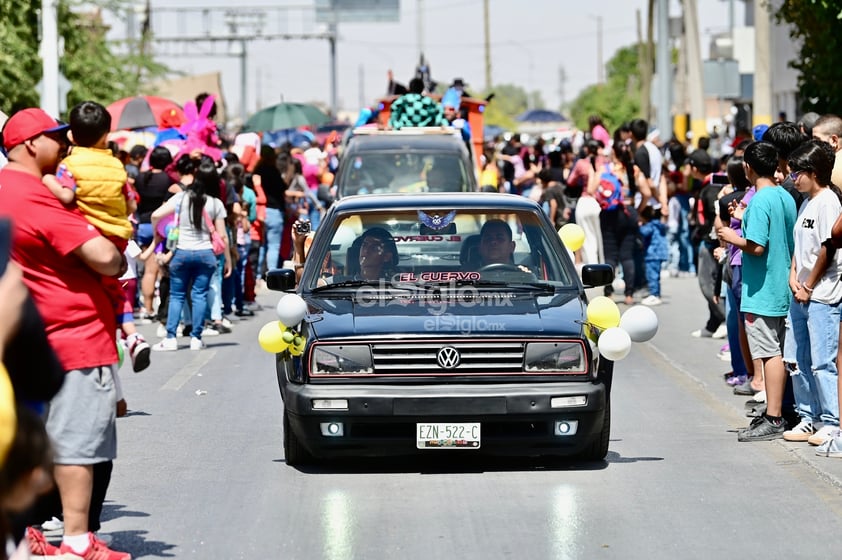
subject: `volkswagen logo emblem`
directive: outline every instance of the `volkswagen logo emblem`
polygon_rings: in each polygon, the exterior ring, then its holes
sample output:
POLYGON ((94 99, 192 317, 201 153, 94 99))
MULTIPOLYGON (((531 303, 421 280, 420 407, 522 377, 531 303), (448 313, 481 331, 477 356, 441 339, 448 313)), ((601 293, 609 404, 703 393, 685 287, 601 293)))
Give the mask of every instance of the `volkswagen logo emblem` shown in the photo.
POLYGON ((460 364, 461 358, 459 351, 455 348, 451 346, 448 346, 441 348, 437 354, 437 362, 440 367, 444 369, 454 369, 460 364))

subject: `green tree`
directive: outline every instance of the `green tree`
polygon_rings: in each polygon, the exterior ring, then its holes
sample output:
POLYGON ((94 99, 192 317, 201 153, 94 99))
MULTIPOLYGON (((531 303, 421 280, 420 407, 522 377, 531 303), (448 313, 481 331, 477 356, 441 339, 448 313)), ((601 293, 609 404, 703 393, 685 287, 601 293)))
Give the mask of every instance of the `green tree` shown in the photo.
MULTIPOLYGON (((492 88, 494 96, 485 109, 484 124, 498 126, 508 130, 514 130, 517 124, 514 118, 529 108, 529 93, 522 87, 512 84, 499 84, 492 88)), ((479 97, 486 97, 490 92, 483 92, 479 97)))
POLYGON ((619 49, 606 65, 606 83, 590 86, 583 90, 570 105, 570 115, 577 127, 586 130, 588 117, 593 114, 600 115, 608 131, 612 131, 622 123, 641 116, 640 83, 641 83, 638 62, 638 45, 633 45, 619 49))
POLYGON ((842 63, 842 40, 839 35, 840 18, 842 20, 842 0, 785 0, 775 14, 776 21, 790 24, 790 37, 801 47, 797 58, 788 64, 799 72, 798 85, 804 111, 814 111, 820 114, 842 112, 842 91, 839 87, 839 68, 842 63))
MULTIPOLYGON (((168 68, 154 62, 151 56, 136 53, 136 49, 128 48, 121 52, 106 40, 107 29, 101 19, 101 10, 108 10, 120 17, 131 6, 128 0, 101 0, 97 2, 83 2, 79 0, 59 0, 57 8, 58 32, 63 41, 64 51, 59 62, 60 70, 72 85, 67 101, 68 108, 83 100, 91 99, 106 104, 123 97, 140 93, 148 80, 166 74, 168 68)), ((0 0, 0 12, 3 16, 0 22, 0 109, 10 113, 24 107, 38 105, 39 99, 35 86, 41 79, 42 67, 39 55, 38 33, 39 25, 37 8, 41 3, 30 0, 0 0)))

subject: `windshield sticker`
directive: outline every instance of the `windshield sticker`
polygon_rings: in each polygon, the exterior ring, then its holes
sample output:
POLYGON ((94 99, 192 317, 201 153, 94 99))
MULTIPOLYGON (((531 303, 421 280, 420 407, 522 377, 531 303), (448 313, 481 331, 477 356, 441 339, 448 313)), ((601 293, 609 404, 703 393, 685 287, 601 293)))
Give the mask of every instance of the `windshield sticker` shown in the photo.
POLYGON ((477 281, 481 279, 480 272, 450 271, 429 271, 417 274, 410 272, 398 274, 399 282, 415 282, 419 281, 428 282, 467 281, 477 281))
POLYGON ((414 235, 402 236, 398 235, 393 238, 396 243, 409 242, 439 242, 443 241, 454 242, 462 242, 462 236, 458 235, 450 235, 446 236, 440 235, 414 235))
POLYGON ((428 214, 420 210, 418 212, 419 218, 424 225, 436 231, 443 229, 450 225, 456 217, 456 211, 454 210, 443 216, 436 214, 428 214))

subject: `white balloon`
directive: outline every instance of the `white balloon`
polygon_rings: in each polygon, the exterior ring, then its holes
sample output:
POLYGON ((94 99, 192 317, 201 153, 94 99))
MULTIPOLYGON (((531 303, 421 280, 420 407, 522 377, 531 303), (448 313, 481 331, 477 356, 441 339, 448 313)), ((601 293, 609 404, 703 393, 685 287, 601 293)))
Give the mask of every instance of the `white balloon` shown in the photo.
POLYGON ((598 340, 598 348, 601 355, 605 358, 614 361, 619 361, 626 357, 630 351, 632 342, 628 333, 620 327, 613 327, 603 331, 598 340))
POLYGON ((307 306, 304 300, 298 294, 286 294, 279 301, 276 308, 277 315, 282 324, 286 327, 294 327, 303 319, 307 312, 307 306))
POLYGON ((656 314, 651 308, 641 305, 636 305, 626 310, 621 317, 619 327, 625 330, 629 335, 633 342, 646 342, 653 338, 657 332, 659 324, 658 318, 656 314))

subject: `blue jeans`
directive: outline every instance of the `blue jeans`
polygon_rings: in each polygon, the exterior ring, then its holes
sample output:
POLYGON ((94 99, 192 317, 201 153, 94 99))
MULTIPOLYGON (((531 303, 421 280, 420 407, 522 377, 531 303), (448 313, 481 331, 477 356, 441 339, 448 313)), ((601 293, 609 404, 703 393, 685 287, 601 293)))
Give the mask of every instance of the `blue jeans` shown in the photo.
POLYGON ((222 279, 222 311, 223 315, 229 315, 235 307, 238 311, 243 309, 243 292, 245 268, 248 255, 248 245, 238 245, 238 258, 234 265, 234 269, 229 277, 222 279))
POLYGON ((795 340, 796 358, 799 374, 793 375, 793 387, 799 412, 808 404, 812 420, 835 426, 839 426, 839 408, 837 382, 838 375, 836 360, 839 340, 840 304, 830 305, 811 301, 806 304, 800 304, 793 298, 790 309, 790 316, 792 320, 792 333, 795 340))
POLYGON ((210 249, 196 251, 177 249, 169 265, 170 271, 170 293, 167 322, 167 338, 175 338, 178 324, 185 301, 187 286, 192 282, 191 294, 192 310, 192 337, 201 339, 207 305, 209 283, 212 275, 217 265, 217 258, 210 249))
POLYGON ((224 272, 224 256, 215 256, 217 264, 210 281, 207 306, 206 317, 216 323, 222 319, 222 280, 224 272))
POLYGON ((663 261, 661 260, 645 259, 645 273, 650 295, 661 297, 660 278, 661 268, 663 261))
POLYGON ((266 253, 266 262, 267 270, 277 269, 280 257, 281 242, 284 225, 284 214, 282 210, 271 208, 266 208, 265 229, 266 253))
POLYGON ((675 195, 680 204, 680 211, 677 217, 677 228, 668 230, 668 242, 670 249, 670 256, 667 268, 671 271, 681 271, 695 273, 696 271, 693 247, 691 243, 688 222, 690 211, 689 195, 675 195))
MULTIPOLYGON (((741 283, 741 279, 726 287, 725 292, 725 301, 727 336, 731 358, 730 362, 734 375, 746 377, 748 373, 745 363, 740 343, 739 330, 739 323, 744 320, 743 315, 739 310, 741 283)), ((740 269, 740 267, 732 267, 732 271, 735 268, 740 269)), ((739 275, 738 270, 733 273, 739 275)))

